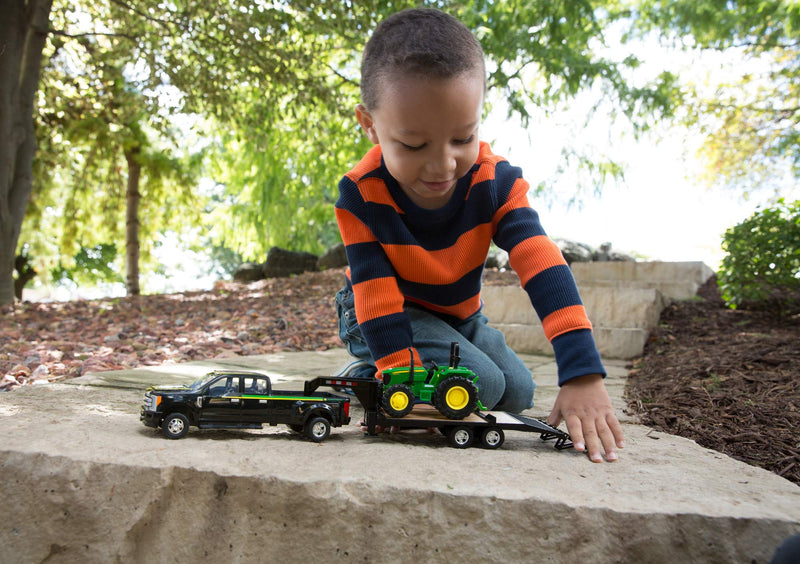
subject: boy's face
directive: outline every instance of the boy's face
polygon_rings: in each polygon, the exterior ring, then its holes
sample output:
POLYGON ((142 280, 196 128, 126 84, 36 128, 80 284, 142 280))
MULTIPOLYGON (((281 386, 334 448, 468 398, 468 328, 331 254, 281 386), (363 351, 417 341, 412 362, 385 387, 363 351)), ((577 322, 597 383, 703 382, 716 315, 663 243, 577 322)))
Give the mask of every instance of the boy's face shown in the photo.
POLYGON ((369 112, 363 105, 357 106, 356 113, 359 123, 373 143, 380 144, 384 160, 390 174, 395 178, 406 195, 420 207, 431 209, 442 207, 452 196, 457 180, 467 173, 476 160, 479 150, 478 133, 483 104, 484 82, 481 72, 468 72, 449 79, 426 78, 414 75, 405 75, 383 80, 380 85, 378 107, 369 112))

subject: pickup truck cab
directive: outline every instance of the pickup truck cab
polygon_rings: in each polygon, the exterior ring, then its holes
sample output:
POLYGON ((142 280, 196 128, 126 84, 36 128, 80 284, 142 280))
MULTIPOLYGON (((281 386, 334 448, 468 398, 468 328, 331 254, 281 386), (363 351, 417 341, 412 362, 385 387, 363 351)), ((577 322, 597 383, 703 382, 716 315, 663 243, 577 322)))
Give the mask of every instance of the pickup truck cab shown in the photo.
POLYGON ((146 390, 139 418, 146 426, 160 428, 166 438, 179 439, 186 435, 191 425, 200 428, 261 428, 263 424, 277 425, 283 424, 317 442, 325 440, 330 435, 330 428, 348 424, 350 420, 349 413, 350 399, 336 394, 316 391, 309 394, 299 391, 273 391, 269 377, 258 373, 216 370, 190 384, 179 386, 154 386, 146 390))

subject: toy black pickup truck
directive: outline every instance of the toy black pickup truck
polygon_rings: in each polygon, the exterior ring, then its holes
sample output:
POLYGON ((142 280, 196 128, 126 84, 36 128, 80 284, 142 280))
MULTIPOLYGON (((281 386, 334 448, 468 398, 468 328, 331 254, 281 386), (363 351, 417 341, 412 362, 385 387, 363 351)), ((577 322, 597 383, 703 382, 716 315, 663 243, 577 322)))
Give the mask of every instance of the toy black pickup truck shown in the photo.
POLYGON ((258 373, 234 371, 213 371, 190 385, 149 387, 146 391, 140 413, 140 420, 149 427, 160 428, 167 438, 178 439, 186 435, 191 425, 201 428, 261 428, 264 423, 272 425, 284 424, 315 442, 321 442, 329 436, 331 428, 349 424, 350 399, 333 393, 272 390, 270 378, 258 373))

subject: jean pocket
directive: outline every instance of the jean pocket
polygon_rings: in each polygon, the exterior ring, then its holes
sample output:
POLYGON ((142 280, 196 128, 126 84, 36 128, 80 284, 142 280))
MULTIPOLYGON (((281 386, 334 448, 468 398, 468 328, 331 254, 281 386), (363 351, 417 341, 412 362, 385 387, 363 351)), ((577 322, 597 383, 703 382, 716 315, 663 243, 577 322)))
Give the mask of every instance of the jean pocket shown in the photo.
POLYGON ((353 356, 367 360, 371 358, 368 348, 364 339, 357 320, 355 309, 353 292, 349 287, 345 287, 337 293, 335 300, 337 314, 339 325, 339 336, 349 353, 353 356))

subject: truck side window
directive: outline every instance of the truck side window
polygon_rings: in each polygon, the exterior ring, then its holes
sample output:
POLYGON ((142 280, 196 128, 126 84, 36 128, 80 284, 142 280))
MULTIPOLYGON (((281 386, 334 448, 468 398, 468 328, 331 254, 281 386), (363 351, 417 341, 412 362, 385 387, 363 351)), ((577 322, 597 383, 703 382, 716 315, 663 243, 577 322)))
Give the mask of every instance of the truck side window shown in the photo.
POLYGON ((221 378, 213 383, 208 390, 209 396, 214 397, 222 397, 226 395, 237 395, 239 392, 239 377, 228 377, 226 378, 221 378))

